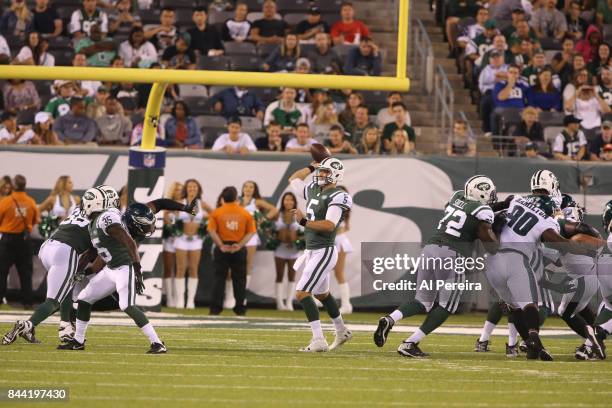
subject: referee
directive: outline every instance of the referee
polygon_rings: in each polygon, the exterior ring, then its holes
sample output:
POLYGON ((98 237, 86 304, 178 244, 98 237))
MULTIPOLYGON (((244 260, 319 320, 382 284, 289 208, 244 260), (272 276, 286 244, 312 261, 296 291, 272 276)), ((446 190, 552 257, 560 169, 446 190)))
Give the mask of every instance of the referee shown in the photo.
POLYGON ((210 310, 210 315, 217 315, 221 313, 224 299, 226 278, 230 268, 236 305, 233 310, 238 316, 246 315, 245 297, 246 287, 246 250, 244 246, 256 232, 255 222, 253 216, 237 202, 237 188, 229 186, 224 188, 221 194, 222 206, 214 210, 210 215, 208 221, 208 231, 216 246, 213 255, 215 268, 212 300, 210 310))
POLYGON ((8 274, 11 266, 15 265, 19 275, 21 291, 21 299, 25 308, 31 307, 32 301, 32 257, 29 237, 34 223, 39 223, 39 214, 35 200, 25 193, 26 181, 25 177, 21 175, 16 175, 13 182, 14 191, 0 202, 0 301, 6 294, 8 274))

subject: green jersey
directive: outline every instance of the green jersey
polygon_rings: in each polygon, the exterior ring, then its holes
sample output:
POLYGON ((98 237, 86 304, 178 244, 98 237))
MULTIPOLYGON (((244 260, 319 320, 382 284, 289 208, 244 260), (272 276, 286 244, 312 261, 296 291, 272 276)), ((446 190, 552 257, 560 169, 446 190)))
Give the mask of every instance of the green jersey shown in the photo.
POLYGON ((91 238, 91 242, 97 250, 98 254, 109 268, 115 269, 121 266, 130 265, 132 262, 128 248, 110 236, 107 232, 109 227, 113 225, 118 225, 127 230, 122 221, 122 215, 120 210, 116 208, 112 208, 96 216, 91 222, 89 227, 89 231, 91 238))
MULTIPOLYGON (((306 201, 306 210, 307 214, 306 218, 310 221, 326 220, 328 209, 331 207, 336 206, 340 208, 342 213, 337 225, 341 223, 345 216, 352 206, 352 197, 339 187, 323 190, 314 182, 312 182, 305 186, 303 196, 306 201)), ((336 229, 330 232, 315 231, 305 227, 305 233, 306 249, 312 250, 335 246, 336 229)))
POLYGON ((80 255, 92 247, 88 228, 90 223, 88 219, 81 214, 81 210, 79 208, 75 208, 67 218, 62 221, 58 227, 52 234, 49 239, 64 243, 74 249, 80 255))
POLYGON ((448 246, 465 256, 470 256, 473 249, 473 243, 478 237, 478 226, 482 221, 493 225, 494 213, 489 205, 484 205, 479 202, 466 199, 463 191, 456 191, 451 197, 445 208, 445 214, 438 224, 435 234, 426 243, 433 244, 448 246))
POLYGON ((56 117, 62 116, 70 112, 70 106, 68 100, 60 96, 56 96, 49 101, 45 107, 45 111, 52 114, 53 118, 58 118, 56 117))

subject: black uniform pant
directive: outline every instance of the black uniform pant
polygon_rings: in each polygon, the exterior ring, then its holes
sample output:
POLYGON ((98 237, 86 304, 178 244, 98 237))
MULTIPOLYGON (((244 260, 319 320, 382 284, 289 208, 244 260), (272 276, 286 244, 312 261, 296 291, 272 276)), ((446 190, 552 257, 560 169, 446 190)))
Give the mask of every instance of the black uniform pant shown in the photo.
POLYGON ((24 234, 9 234, 3 233, 0 239, 0 300, 6 295, 8 275, 12 265, 16 266, 20 281, 21 293, 21 300, 24 305, 32 305, 32 283, 33 265, 29 239, 24 238, 24 234))
POLYGON ((216 314, 222 312, 225 292, 226 278, 229 270, 231 270, 231 276, 233 285, 233 289, 236 305, 233 310, 237 314, 243 315, 246 311, 245 301, 246 291, 246 249, 244 248, 234 253, 222 252, 219 248, 215 248, 213 253, 215 269, 214 274, 214 280, 211 307, 211 313, 216 314))

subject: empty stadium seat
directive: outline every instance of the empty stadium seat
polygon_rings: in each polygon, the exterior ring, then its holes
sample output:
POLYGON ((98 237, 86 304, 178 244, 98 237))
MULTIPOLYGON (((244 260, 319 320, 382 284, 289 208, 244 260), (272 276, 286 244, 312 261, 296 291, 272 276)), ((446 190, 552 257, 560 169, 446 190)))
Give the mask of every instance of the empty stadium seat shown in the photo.
POLYGON ((543 128, 550 126, 562 126, 563 124, 564 112, 552 112, 542 111, 539 116, 539 120, 543 128))
POLYGON ((205 127, 201 129, 204 144, 205 148, 211 148, 218 136, 222 134, 227 132, 226 128, 214 127, 205 127))
POLYGON ((205 85, 189 84, 178 84, 180 97, 198 97, 203 98, 201 97, 208 98, 208 91, 205 85))
POLYGON ((261 66, 263 62, 259 57, 255 56, 236 55, 231 58, 230 63, 231 69, 237 71, 259 71, 261 66))
POLYGON ((544 128, 544 138, 547 143, 551 145, 553 144, 556 137, 564 128, 563 126, 549 126, 544 128))
POLYGON ((209 94, 211 97, 215 95, 225 89, 229 87, 230 86, 210 86, 209 89, 209 94))
POLYGON ((234 12, 230 11, 211 11, 208 19, 208 23, 212 25, 223 23, 228 19, 233 18, 234 14, 234 12))
POLYGON ((306 12, 310 5, 310 0, 277 0, 277 8, 281 13, 285 14, 293 12, 306 12))
POLYGON ((498 125, 499 134, 505 134, 504 131, 508 129, 512 125, 516 125, 520 123, 521 119, 521 108, 495 108, 493 114, 498 125))
POLYGON ((238 55, 246 55, 253 56, 257 55, 257 48, 253 43, 249 42, 243 42, 229 41, 223 43, 225 50, 225 54, 229 56, 238 55))
POLYGON ((262 8, 262 7, 264 0, 244 0, 243 3, 245 3, 247 6, 249 11, 253 11, 256 10, 260 11, 262 8))
POLYGON ((213 57, 207 56, 201 56, 198 62, 198 69, 209 70, 219 70, 224 71, 229 69, 229 58, 224 56, 217 56, 213 57))
POLYGON ((262 44, 257 47, 257 51, 259 56, 263 58, 267 57, 269 55, 273 52, 278 48, 278 46, 274 44, 262 44))
POLYGON ((225 129, 227 124, 227 120, 223 117, 219 115, 198 115, 196 118, 196 122, 200 127, 204 127, 221 128, 225 129))
POLYGON ((187 97, 181 98, 189 108, 192 116, 204 115, 211 112, 209 100, 207 98, 197 97, 187 97))
POLYGON ((66 50, 60 50, 53 53, 53 54, 55 58, 55 65, 58 66, 72 66, 72 61, 74 57, 74 51, 73 51, 69 49, 64 49, 66 50))
POLYGON ((322 0, 316 3, 316 5, 320 8, 322 12, 335 12, 339 14, 343 0, 322 0))
POLYGON ((34 124, 34 118, 38 110, 34 109, 26 109, 28 110, 23 110, 18 112, 17 115, 17 124, 22 125, 30 125, 34 124))
POLYGON ((242 122, 242 128, 243 128, 245 132, 250 133, 250 131, 262 130, 263 124, 261 120, 255 117, 247 116, 241 116, 240 118, 242 122))
POLYGON ((159 24, 160 18, 160 11, 157 9, 150 9, 148 10, 141 10, 139 11, 139 15, 141 19, 143 25, 154 24, 159 24))
POLYGON ((285 14, 283 18, 289 25, 294 26, 295 26, 300 22, 306 19, 307 15, 303 13, 287 13, 289 14, 285 14))
POLYGON ((335 45, 333 48, 336 53, 338 54, 341 59, 345 60, 347 57, 350 50, 357 47, 356 45, 346 44, 338 44, 340 45, 335 45))
POLYGON ((177 9, 176 12, 176 23, 177 27, 188 27, 193 25, 194 24, 192 18, 193 13, 193 9, 189 8, 191 9, 177 9))
POLYGON ((258 96, 263 103, 267 105, 268 104, 276 99, 279 93, 279 88, 255 88, 251 90, 254 94, 258 96))

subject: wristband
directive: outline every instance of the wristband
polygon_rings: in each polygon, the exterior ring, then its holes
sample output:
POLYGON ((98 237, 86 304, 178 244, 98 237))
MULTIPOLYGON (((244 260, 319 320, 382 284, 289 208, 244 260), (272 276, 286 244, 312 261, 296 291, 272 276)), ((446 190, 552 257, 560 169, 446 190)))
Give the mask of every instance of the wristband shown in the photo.
POLYGON ((299 222, 300 225, 304 227, 306 226, 308 220, 306 218, 302 218, 299 222))
POLYGON ((314 166, 310 165, 309 164, 308 168, 312 174, 315 170, 316 170, 314 166))

